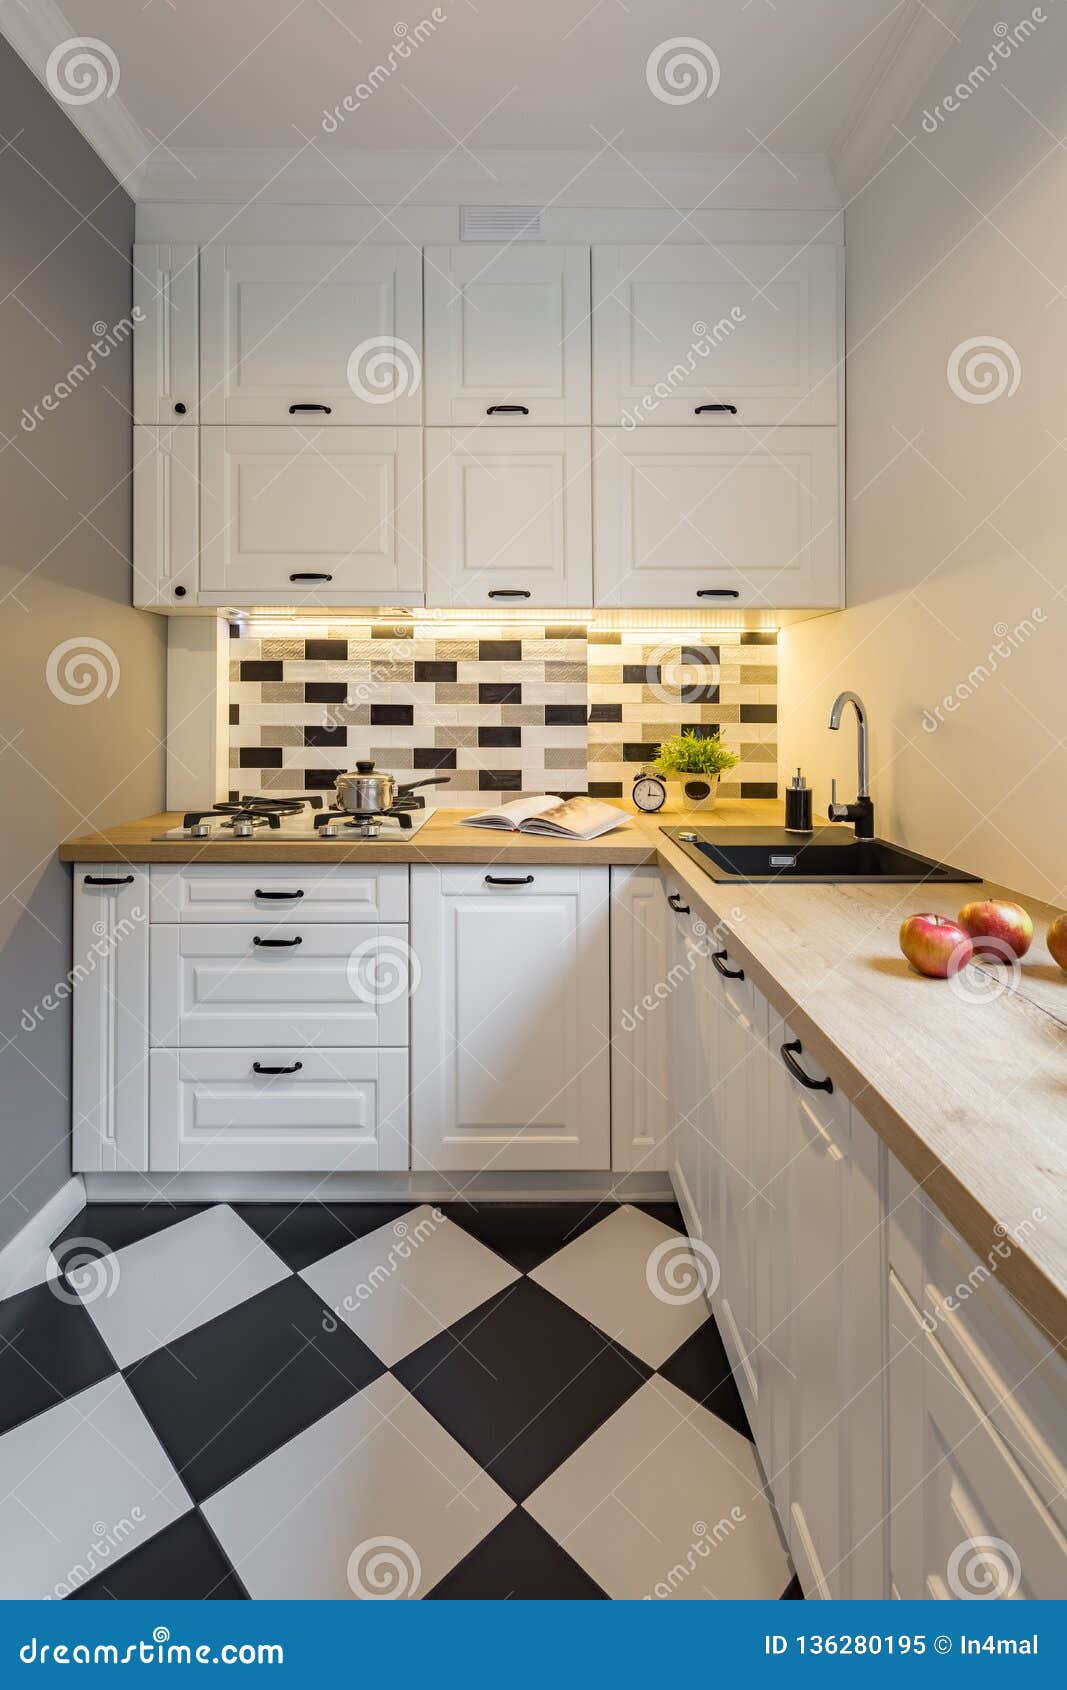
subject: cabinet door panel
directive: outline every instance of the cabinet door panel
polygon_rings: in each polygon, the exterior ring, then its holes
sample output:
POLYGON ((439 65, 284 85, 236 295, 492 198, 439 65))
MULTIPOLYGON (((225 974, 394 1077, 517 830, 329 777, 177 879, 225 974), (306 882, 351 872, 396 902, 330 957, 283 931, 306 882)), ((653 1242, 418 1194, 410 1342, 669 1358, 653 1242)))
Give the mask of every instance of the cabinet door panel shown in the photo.
POLYGON ((197 603, 200 499, 197 429, 189 428, 134 427, 133 526, 133 601, 138 607, 163 609, 181 605, 189 607, 197 603))
POLYGON ((75 1172, 132 1172, 148 1167, 148 1061, 147 1057, 148 953, 148 886, 146 869, 122 864, 78 864, 74 865, 72 1086, 73 1166, 75 1172))
POLYGON ((589 604, 592 590, 591 493, 588 430, 482 428, 466 433, 436 429, 426 430, 427 598, 430 604, 485 607, 496 603, 542 605, 589 604))
POLYGON ((292 1068, 292 1073, 257 1073, 253 1065, 260 1058, 256 1050, 155 1050, 151 1057, 151 1170, 156 1171, 388 1171, 408 1168, 408 1052, 400 1049, 360 1051, 298 1047, 263 1052, 261 1067, 292 1068))
POLYGON ((219 244, 205 247, 201 255, 202 331, 202 422, 217 423, 283 424, 302 414, 314 415, 325 428, 347 424, 421 423, 421 265, 418 250, 407 246, 278 244, 219 244), (312 412, 293 411, 293 406, 316 407, 312 412))
POLYGON ((134 351, 134 420, 144 424, 195 424, 198 419, 199 379, 199 248, 192 244, 136 243, 133 249, 133 285, 135 310, 134 351))
POLYGON ((593 247, 595 422, 608 426, 738 423, 747 425, 834 424, 837 420, 839 340, 838 287, 839 249, 829 245, 685 245, 665 243, 655 247, 593 247), (733 404, 737 411, 697 414, 698 405, 733 404))
POLYGON ((788 428, 763 431, 723 428, 701 434, 697 429, 595 430, 595 603, 606 606, 737 605, 769 608, 840 604, 838 434, 832 429, 788 428))
POLYGON ((425 251, 427 423, 448 426, 502 421, 494 406, 515 406, 516 423, 587 425, 590 419, 589 368, 589 249, 581 246, 527 246, 520 243, 499 248, 481 246, 429 247, 425 251))
POLYGON ((670 992, 670 915, 664 894, 662 878, 657 868, 611 869, 612 1123, 612 1169, 653 1172, 667 1169, 670 1152, 670 1097, 671 1075, 669 1015, 663 992, 670 992))
POLYGON ((201 429, 202 499, 201 602, 238 602, 333 603, 421 602, 421 441, 417 429, 210 428, 201 429))
POLYGON ((156 863, 149 869, 152 923, 268 921, 272 930, 288 931, 294 924, 404 922, 408 921, 408 867, 403 864, 300 864, 263 863, 253 866, 212 863, 192 863, 178 868, 156 863))
POLYGON ((412 1001, 413 1147, 416 1168, 605 1169, 610 1165, 608 869, 515 868, 509 863, 506 878, 531 873, 529 885, 491 885, 484 870, 415 866, 412 871, 412 942, 422 970, 412 1001))

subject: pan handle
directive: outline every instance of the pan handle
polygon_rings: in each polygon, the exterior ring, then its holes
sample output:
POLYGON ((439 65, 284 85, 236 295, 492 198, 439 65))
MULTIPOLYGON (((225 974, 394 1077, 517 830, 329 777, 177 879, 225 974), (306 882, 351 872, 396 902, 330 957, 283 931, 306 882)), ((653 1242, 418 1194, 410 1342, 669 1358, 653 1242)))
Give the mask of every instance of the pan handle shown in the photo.
POLYGON ((411 783, 399 784, 397 788, 398 795, 403 795, 423 786, 441 784, 449 784, 451 776, 447 775, 433 777, 428 777, 411 783))

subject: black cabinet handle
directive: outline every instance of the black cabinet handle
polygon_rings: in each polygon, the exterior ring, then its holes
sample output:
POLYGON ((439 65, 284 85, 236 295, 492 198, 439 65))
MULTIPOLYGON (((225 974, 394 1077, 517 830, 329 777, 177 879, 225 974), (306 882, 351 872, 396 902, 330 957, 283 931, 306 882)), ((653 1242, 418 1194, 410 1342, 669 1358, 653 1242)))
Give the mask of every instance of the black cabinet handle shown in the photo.
POLYGON ((304 894, 303 890, 287 891, 264 890, 256 888, 254 892, 256 898, 271 900, 297 900, 303 898, 304 894))
POLYGON ((806 1073, 795 1060, 794 1051, 798 1056, 802 1051, 802 1042, 797 1039, 780 1045, 780 1054, 790 1074, 807 1089, 818 1089, 832 1094, 834 1088, 832 1080, 828 1077, 822 1080, 816 1080, 806 1073))
POLYGON ((733 589, 701 589, 697 591, 696 596, 700 598, 730 598, 735 599, 740 596, 739 590, 733 589))
POLYGON ((736 415, 738 410, 736 405, 728 403, 707 403, 697 406, 693 413, 698 416, 707 413, 729 414, 736 415))
POLYGON ((680 902, 680 894, 673 892, 668 894, 667 901, 672 910, 679 914, 690 914, 690 907, 680 902))
POLYGON ((293 415, 305 413, 326 414, 332 414, 332 406, 322 403, 306 402, 289 405, 289 414, 293 415))
POLYGON ((332 574, 323 572, 297 572, 289 574, 290 583, 305 582, 333 582, 332 574))
POLYGON ((491 599, 514 598, 529 599, 531 595, 530 590, 516 589, 497 589, 488 591, 487 596, 491 599))
POLYGON ((86 875, 83 884, 99 886, 119 886, 133 883, 135 877, 132 873, 124 876, 113 877, 86 875))
POLYGON ((521 404, 495 404, 487 408, 486 414, 490 416, 495 415, 504 415, 517 414, 525 416, 529 415, 529 408, 521 404))
POLYGON ((525 876, 513 877, 502 877, 489 875, 485 875, 485 884, 497 886, 513 886, 533 883, 534 877, 531 873, 525 876))
POLYGON ((253 1063, 253 1073, 271 1076, 292 1074, 301 1070, 303 1066, 302 1062, 297 1061, 287 1066, 270 1066, 261 1064, 257 1061, 253 1063))
POLYGON ((253 946, 264 948, 289 948, 300 945, 303 941, 300 936, 288 939, 264 939, 258 936, 253 937, 253 946))
POLYGON ((744 969, 732 969, 725 966, 723 961, 728 957, 728 953, 725 949, 711 954, 711 959, 717 971, 725 978, 738 979, 744 979, 744 969))
POLYGON ((183 402, 176 402, 173 407, 175 413, 179 415, 185 415, 187 411, 187 405, 183 402))

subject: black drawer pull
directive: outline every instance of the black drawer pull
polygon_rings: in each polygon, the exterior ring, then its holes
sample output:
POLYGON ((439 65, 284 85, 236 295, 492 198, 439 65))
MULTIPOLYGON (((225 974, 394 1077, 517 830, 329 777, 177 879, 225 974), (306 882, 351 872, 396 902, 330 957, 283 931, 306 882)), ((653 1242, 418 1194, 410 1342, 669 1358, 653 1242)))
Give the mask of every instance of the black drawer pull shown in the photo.
POLYGON ((739 590, 733 589, 701 589, 697 591, 696 596, 702 598, 730 598, 735 599, 740 596, 739 590))
POLYGON ((258 936, 253 937, 253 946, 264 948, 289 948, 303 944, 300 936, 288 939, 265 939, 258 936))
POLYGON ((725 978, 738 979, 744 979, 744 969, 732 969, 725 966, 723 961, 728 957, 728 953, 725 949, 711 954, 711 959, 717 971, 725 978))
POLYGON ((518 589, 497 589, 488 591, 487 596, 491 599, 516 598, 529 599, 531 595, 530 590, 518 589))
POLYGON ((530 874, 524 876, 510 877, 493 876, 486 874, 484 884, 498 886, 513 886, 531 884, 534 880, 534 876, 530 874))
POLYGON ((290 583, 307 582, 332 582, 333 578, 332 574, 323 572, 297 572, 289 574, 290 583))
POLYGON ((529 408, 521 404, 495 404, 487 408, 486 414, 490 416, 495 415, 508 415, 517 414, 525 416, 529 415, 529 408))
POLYGON ((690 907, 681 903, 680 898, 680 894, 673 892, 668 894, 667 900, 670 908, 679 914, 690 914, 690 907))
POLYGON ((303 898, 304 894, 303 890, 288 891, 274 890, 265 890, 256 888, 254 892, 256 898, 271 900, 297 900, 303 898))
POLYGON ((119 886, 133 883, 135 877, 132 873, 124 876, 113 877, 86 875, 84 879, 84 884, 98 886, 119 886))
POLYGON ((332 414, 332 406, 323 403, 307 402, 293 404, 289 406, 289 415, 295 415, 305 413, 332 414))
POLYGON ((780 1054, 790 1074, 807 1089, 818 1089, 832 1094, 834 1088, 832 1080, 828 1077, 822 1080, 816 1080, 806 1073, 795 1060, 794 1052, 799 1055, 802 1051, 801 1041, 797 1039, 780 1045, 780 1054))
POLYGON ((736 415, 738 410, 736 405, 728 403, 706 403, 695 407, 694 414, 698 416, 707 413, 727 414, 736 415))
POLYGON ((297 1061, 288 1066, 271 1066, 262 1064, 257 1061, 253 1063, 253 1072, 261 1075, 272 1076, 293 1074, 301 1070, 303 1066, 302 1062, 297 1061))

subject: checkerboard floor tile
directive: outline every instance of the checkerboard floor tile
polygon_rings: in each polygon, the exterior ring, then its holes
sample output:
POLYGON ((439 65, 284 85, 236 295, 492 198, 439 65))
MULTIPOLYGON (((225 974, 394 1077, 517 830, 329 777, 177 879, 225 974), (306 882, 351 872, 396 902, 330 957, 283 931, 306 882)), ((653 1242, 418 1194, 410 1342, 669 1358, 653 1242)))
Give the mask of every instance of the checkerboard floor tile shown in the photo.
POLYGON ((800 1595, 763 1488, 739 1395, 706 1304, 659 1298, 648 1262, 686 1249, 674 1205, 452 1203, 437 1208, 416 1204, 90 1205, 52 1246, 59 1275, 0 1304, 0 1595, 127 1600, 264 1597, 452 1600, 771 1597, 800 1595), (100 1261, 84 1268, 85 1239, 100 1261))

